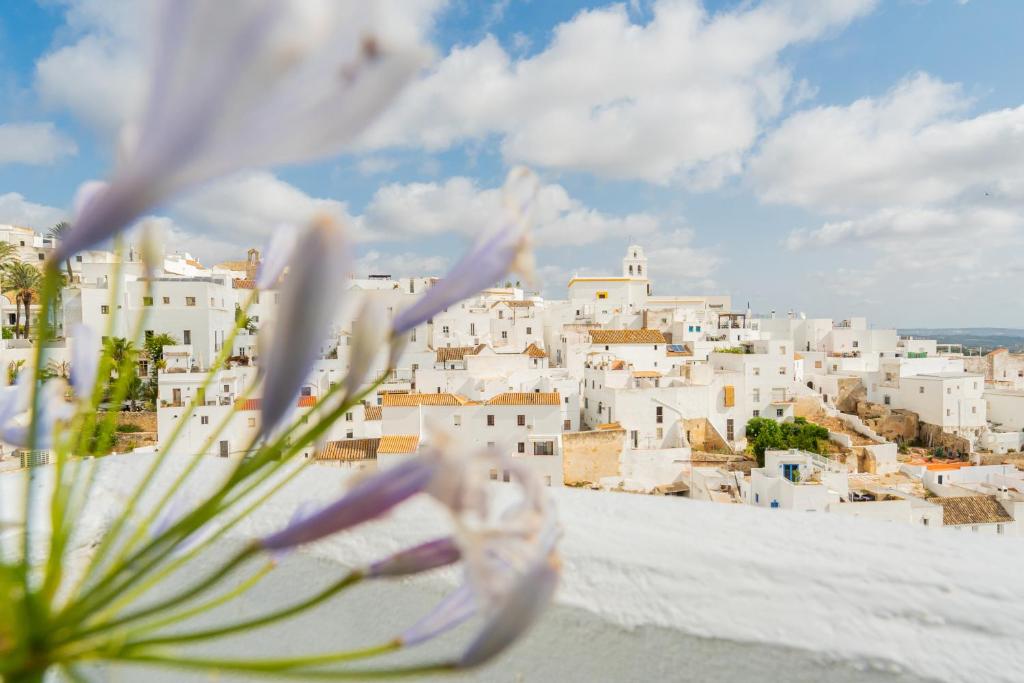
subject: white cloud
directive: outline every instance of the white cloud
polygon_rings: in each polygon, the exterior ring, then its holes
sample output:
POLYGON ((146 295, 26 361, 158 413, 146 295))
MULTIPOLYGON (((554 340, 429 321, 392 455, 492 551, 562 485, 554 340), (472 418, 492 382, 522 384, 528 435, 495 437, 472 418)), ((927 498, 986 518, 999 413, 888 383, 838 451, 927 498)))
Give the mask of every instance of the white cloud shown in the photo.
POLYGON ((846 106, 817 107, 794 115, 768 136, 751 165, 753 184, 760 197, 769 202, 791 204, 832 212, 862 208, 932 204, 960 199, 979 200, 990 194, 1017 193, 1024 199, 1024 107, 988 112, 971 118, 963 115, 970 103, 958 87, 921 74, 901 82, 881 98, 864 98, 846 106))
MULTIPOLYGON (((43 55, 36 63, 35 87, 44 103, 66 109, 107 135, 115 133, 121 125, 138 113, 146 90, 146 69, 150 56, 148 47, 153 46, 154 0, 55 0, 65 7, 65 25, 60 33, 65 39, 51 51, 43 55)), ((406 37, 429 32, 435 19, 447 4, 449 0, 375 0, 370 9, 391 37, 406 37)), ((305 0, 309 2, 335 3, 341 0, 305 0)))
POLYGON ((74 141, 60 133, 52 123, 46 122, 0 124, 0 164, 15 163, 42 165, 51 164, 63 157, 77 154, 77 147, 74 141))
MULTIPOLYGON (((365 229, 382 239, 394 239, 412 236, 430 236, 451 232, 468 236, 476 235, 500 216, 501 189, 481 189, 474 180, 464 177, 453 177, 441 183, 392 184, 382 187, 374 195, 361 218, 365 229)), ((551 184, 540 187, 533 229, 538 246, 579 245, 597 242, 611 238, 648 235, 658 230, 660 221, 656 216, 645 213, 612 215, 590 208, 571 196, 560 184, 551 184)))
POLYGON ((18 193, 11 192, 0 195, 0 223, 29 227, 42 231, 59 222, 67 219, 67 213, 60 209, 28 201, 24 196, 18 193))
POLYGON ((443 275, 450 265, 449 258, 433 255, 425 255, 408 251, 396 253, 388 253, 378 250, 370 250, 357 259, 356 268, 356 273, 360 275, 379 274, 387 274, 397 277, 443 275))
POLYGON ((236 175, 208 186, 184 199, 175 206, 175 212, 183 224, 204 226, 203 234, 237 244, 240 248, 255 242, 260 243, 267 238, 274 227, 281 223, 303 223, 317 214, 326 214, 353 227, 353 238, 365 237, 358 229, 358 223, 350 216, 346 203, 333 199, 315 198, 268 172, 261 171, 236 175))
POLYGON ((655 287, 655 293, 685 293, 688 289, 691 294, 695 288, 707 294, 717 286, 714 276, 724 260, 714 248, 699 247, 694 244, 695 232, 691 229, 678 229, 665 233, 659 234, 646 252, 649 262, 650 277, 655 287))
POLYGON ((556 28, 550 44, 538 54, 516 61, 490 36, 475 45, 456 48, 404 94, 397 106, 365 136, 366 146, 405 145, 441 149, 464 140, 499 135, 506 158, 559 169, 585 170, 617 178, 637 178, 661 184, 680 180, 696 186, 713 186, 742 168, 743 155, 753 145, 765 122, 778 115, 793 84, 789 69, 779 62, 780 51, 797 42, 817 39, 830 30, 841 27, 873 8, 874 0, 831 0, 812 3, 776 0, 709 15, 698 0, 661 0, 653 5, 653 18, 646 24, 633 23, 624 5, 584 11, 556 28))

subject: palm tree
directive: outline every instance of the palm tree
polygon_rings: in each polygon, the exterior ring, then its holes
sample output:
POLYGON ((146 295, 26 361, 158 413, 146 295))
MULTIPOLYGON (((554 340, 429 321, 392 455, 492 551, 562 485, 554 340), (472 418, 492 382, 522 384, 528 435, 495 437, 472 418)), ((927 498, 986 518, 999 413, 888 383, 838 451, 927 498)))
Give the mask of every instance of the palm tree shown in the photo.
MULTIPOLYGON (((6 278, 5 285, 15 292, 16 313, 20 304, 24 306, 25 316, 24 337, 29 339, 30 331, 31 304, 39 289, 42 279, 41 273, 33 265, 18 261, 7 265, 4 270, 6 278)), ((20 313, 16 319, 16 325, 20 325, 20 313)))
POLYGON ((236 327, 240 330, 244 330, 250 334, 255 334, 258 326, 255 316, 245 314, 237 302, 235 305, 235 311, 236 327))
MULTIPOLYGON (((58 243, 66 238, 72 226, 67 221, 61 221, 53 226, 48 233, 58 243)), ((73 281, 73 276, 70 255, 65 261, 67 277, 69 283, 73 281)))
MULTIPOLYGON (((8 291, 6 284, 6 270, 7 266, 18 261, 17 247, 13 243, 5 242, 0 242, 0 292, 4 292, 8 291)), ((0 331, 3 327, 3 321, 0 319, 0 331)), ((20 315, 20 308, 18 312, 20 315)))
POLYGON ((150 379, 149 384, 154 392, 157 390, 158 382, 159 370, 167 366, 163 357, 163 348, 166 346, 179 344, 176 338, 166 333, 159 333, 151 336, 144 342, 149 359, 150 379))
POLYGON ((128 339, 121 337, 115 337, 108 340, 106 346, 106 352, 112 361, 114 373, 120 370, 121 365, 130 359, 133 365, 138 352, 133 343, 128 339))

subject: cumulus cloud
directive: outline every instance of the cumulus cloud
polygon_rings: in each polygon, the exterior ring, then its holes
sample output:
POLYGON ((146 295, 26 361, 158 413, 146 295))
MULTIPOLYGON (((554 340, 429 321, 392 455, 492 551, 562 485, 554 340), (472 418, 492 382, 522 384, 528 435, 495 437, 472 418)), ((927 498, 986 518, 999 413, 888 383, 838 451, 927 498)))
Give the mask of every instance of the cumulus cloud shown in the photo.
POLYGON ((817 107, 791 116, 767 138, 751 164, 751 177, 758 195, 767 202, 792 204, 829 212, 900 205, 931 204, 965 198, 969 200, 1024 190, 1024 106, 989 112, 973 117, 963 115, 971 103, 958 85, 946 83, 925 74, 918 74, 898 84, 881 98, 863 98, 847 106, 817 107))
POLYGON ((60 133, 52 123, 46 122, 0 124, 0 164, 17 163, 39 165, 51 164, 60 159, 77 153, 77 146, 71 139, 60 133))
MULTIPOLYGON (((379 188, 360 217, 364 228, 381 239, 394 239, 412 236, 429 236, 452 232, 468 236, 476 235, 500 216, 501 188, 482 188, 472 179, 459 176, 442 182, 392 184, 379 188)), ((617 237, 649 235, 659 229, 659 219, 654 215, 643 213, 612 215, 588 207, 557 184, 547 184, 540 188, 535 214, 534 227, 536 242, 541 246, 582 245, 617 237)))
POLYGON ((365 252, 356 260, 356 275, 387 274, 397 277, 424 276, 442 276, 450 265, 450 261, 447 257, 434 255, 427 255, 406 251, 395 253, 390 253, 375 249, 365 252))
POLYGON ((743 156, 755 142, 765 122, 778 115, 793 84, 789 69, 779 62, 780 51, 796 43, 817 39, 871 10, 874 0, 830 0, 812 3, 783 0, 771 0, 709 15, 699 0, 661 0, 653 4, 651 20, 635 24, 624 4, 584 11, 557 27, 547 48, 527 58, 515 59, 491 35, 474 45, 457 47, 405 93, 398 104, 364 138, 368 147, 400 145, 440 150, 461 141, 499 135, 505 158, 553 168, 588 171, 615 178, 636 178, 663 184, 678 181, 701 187, 713 187, 742 168, 743 156))
MULTIPOLYGON (((37 61, 35 71, 35 87, 43 102, 71 112, 107 135, 111 135, 139 112, 146 89, 145 75, 153 40, 150 28, 154 26, 154 0, 55 0, 65 8, 65 24, 60 34, 64 39, 37 61)), ((374 13, 391 37, 403 39, 429 32, 437 16, 447 4, 449 0, 375 0, 368 10, 374 13)), ((329 3, 336 0, 314 0, 329 3)))
POLYGON ((44 231, 51 226, 67 218, 67 213, 60 209, 28 201, 24 196, 18 193, 11 192, 0 195, 0 223, 29 227, 44 231))
POLYGON ((666 293, 671 292, 676 293, 697 290, 708 293, 718 286, 714 277, 724 260, 716 248, 700 247, 694 244, 696 234, 694 230, 687 228, 681 228, 657 235, 655 243, 656 247, 646 250, 651 278, 658 292, 666 293))

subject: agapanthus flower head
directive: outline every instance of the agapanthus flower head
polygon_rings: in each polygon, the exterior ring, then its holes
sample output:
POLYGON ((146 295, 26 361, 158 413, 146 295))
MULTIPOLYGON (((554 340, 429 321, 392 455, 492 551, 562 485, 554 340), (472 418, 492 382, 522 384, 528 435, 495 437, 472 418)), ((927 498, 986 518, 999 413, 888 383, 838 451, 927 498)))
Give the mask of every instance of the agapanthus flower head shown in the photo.
POLYGON ((298 239, 289 266, 289 274, 281 287, 278 318, 274 330, 263 333, 271 335, 270 341, 265 343, 259 360, 262 376, 261 429, 264 434, 270 433, 295 405, 299 393, 319 355, 341 301, 342 286, 350 267, 350 251, 345 231, 339 222, 328 216, 322 216, 313 220, 298 239))
POLYGON ((38 411, 34 423, 35 430, 33 435, 32 429, 31 400, 31 379, 24 373, 17 386, 6 389, 15 393, 4 393, 2 397, 4 405, 0 406, 0 440, 19 447, 45 450, 53 447, 58 425, 71 419, 74 414, 74 407, 64 399, 68 388, 66 382, 55 378, 39 383, 38 390, 41 395, 37 397, 38 411))
POLYGON ((286 223, 277 225, 274 229, 262 257, 255 283, 257 288, 261 290, 268 290, 276 287, 295 251, 300 233, 298 226, 286 223))
POLYGON ((343 0, 159 0, 153 62, 149 74, 149 93, 140 118, 126 127, 119 150, 119 167, 108 186, 92 186, 66 238, 52 256, 58 262, 111 236, 158 203, 187 188, 240 169, 306 161, 331 155, 343 149, 393 98, 424 62, 427 53, 407 35, 390 35, 376 18, 373 3, 343 0))
POLYGON ((490 226, 449 272, 412 305, 396 315, 393 325, 393 334, 400 335, 427 321, 444 309, 475 294, 498 281, 514 270, 530 280, 533 274, 533 261, 529 230, 538 190, 538 180, 530 170, 523 167, 516 167, 509 172, 503 190, 502 213, 494 225, 490 226))
POLYGON ((91 398, 95 386, 102 350, 100 335, 90 325, 83 323, 72 326, 70 339, 72 343, 71 354, 70 381, 75 394, 78 398, 87 400, 91 398))
POLYGON ((442 567, 458 562, 461 557, 461 550, 457 540, 453 537, 448 536, 432 540, 400 551, 388 557, 371 564, 366 573, 369 578, 399 577, 423 572, 442 567))

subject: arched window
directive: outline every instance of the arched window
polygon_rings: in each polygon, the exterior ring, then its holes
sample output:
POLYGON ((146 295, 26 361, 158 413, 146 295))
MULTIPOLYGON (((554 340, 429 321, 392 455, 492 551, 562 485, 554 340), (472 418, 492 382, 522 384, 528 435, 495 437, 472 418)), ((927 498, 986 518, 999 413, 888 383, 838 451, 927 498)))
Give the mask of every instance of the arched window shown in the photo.
POLYGON ((637 267, 637 273, 638 275, 642 275, 642 267, 643 266, 639 265, 637 267))
POLYGON ((633 267, 631 264, 629 267, 629 274, 632 275, 633 275, 633 267))

